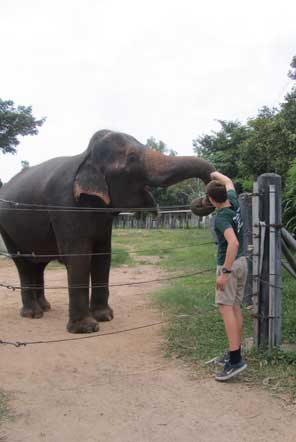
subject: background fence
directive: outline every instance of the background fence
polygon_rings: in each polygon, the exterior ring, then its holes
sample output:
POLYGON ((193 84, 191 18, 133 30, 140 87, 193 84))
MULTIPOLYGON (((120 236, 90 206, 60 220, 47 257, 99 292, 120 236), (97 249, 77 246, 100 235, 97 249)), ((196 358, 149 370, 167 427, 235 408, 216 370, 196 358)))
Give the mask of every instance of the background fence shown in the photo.
POLYGON ((209 227, 211 223, 211 215, 204 217, 199 217, 193 214, 190 209, 186 210, 160 211, 157 217, 155 215, 142 213, 137 215, 133 213, 121 213, 113 220, 113 227, 118 228, 127 228, 150 229, 188 229, 193 227, 202 228, 209 227))

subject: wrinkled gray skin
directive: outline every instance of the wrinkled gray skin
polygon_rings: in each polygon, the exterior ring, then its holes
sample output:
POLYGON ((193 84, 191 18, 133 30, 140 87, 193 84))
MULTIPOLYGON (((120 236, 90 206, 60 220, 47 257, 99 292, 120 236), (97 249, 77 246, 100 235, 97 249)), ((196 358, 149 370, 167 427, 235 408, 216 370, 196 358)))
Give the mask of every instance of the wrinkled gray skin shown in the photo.
POLYGON ((215 208, 211 203, 207 196, 203 197, 194 199, 191 203, 191 209, 193 213, 199 216, 206 216, 213 212, 215 208))
MULTIPOLYGON (((0 198, 21 203, 56 206, 127 208, 156 208, 156 204, 147 186, 168 186, 191 177, 200 177, 206 184, 210 179, 210 174, 214 169, 207 161, 193 157, 169 157, 147 148, 129 135, 103 130, 94 134, 86 151, 76 156, 55 158, 36 166, 24 169, 0 189, 0 198)), ((63 256, 59 258, 67 268, 69 291, 69 320, 67 326, 68 331, 72 333, 89 333, 98 331, 98 321, 107 321, 113 319, 113 311, 108 303, 109 291, 108 286, 111 252, 111 240, 113 213, 41 211, 9 211, 4 209, 12 204, 0 202, 0 231, 10 253, 34 253, 38 255, 55 255, 51 257, 14 258, 23 289, 21 293, 23 306, 21 310, 22 317, 39 318, 51 307, 44 295, 45 291, 27 287, 32 286, 44 286, 44 270, 47 264, 59 254, 87 254, 82 256, 63 256), (105 251, 110 254, 94 256, 86 255, 105 251), (92 285, 90 297, 88 287, 90 280, 92 285), (107 287, 94 287, 104 283, 107 287)))

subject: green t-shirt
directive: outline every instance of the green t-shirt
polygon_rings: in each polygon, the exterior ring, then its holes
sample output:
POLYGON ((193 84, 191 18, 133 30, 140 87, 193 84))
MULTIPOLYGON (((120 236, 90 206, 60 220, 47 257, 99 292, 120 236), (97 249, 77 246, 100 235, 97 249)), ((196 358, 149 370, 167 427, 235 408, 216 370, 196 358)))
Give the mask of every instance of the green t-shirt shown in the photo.
POLYGON ((223 265, 225 260, 226 252, 228 244, 224 236, 224 231, 228 228, 233 228, 239 242, 239 246, 237 255, 236 259, 244 255, 243 246, 243 222, 241 217, 241 213, 239 204, 235 190, 228 190, 227 195, 228 200, 232 206, 229 207, 218 209, 215 219, 214 227, 218 242, 217 263, 219 265, 223 265))

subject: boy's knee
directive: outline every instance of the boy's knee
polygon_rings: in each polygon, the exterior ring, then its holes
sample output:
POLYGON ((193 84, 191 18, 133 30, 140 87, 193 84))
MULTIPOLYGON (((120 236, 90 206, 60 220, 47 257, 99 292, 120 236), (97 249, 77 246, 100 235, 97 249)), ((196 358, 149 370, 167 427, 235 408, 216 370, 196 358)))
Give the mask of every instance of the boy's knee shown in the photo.
POLYGON ((233 309, 233 306, 232 305, 220 304, 219 305, 219 311, 221 315, 226 312, 233 309))

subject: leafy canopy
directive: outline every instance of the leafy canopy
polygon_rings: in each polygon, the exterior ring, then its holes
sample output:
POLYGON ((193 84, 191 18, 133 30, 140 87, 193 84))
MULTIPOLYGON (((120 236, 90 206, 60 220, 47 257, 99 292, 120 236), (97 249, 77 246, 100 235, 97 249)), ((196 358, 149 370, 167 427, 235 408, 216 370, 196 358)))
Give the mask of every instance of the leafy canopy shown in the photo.
POLYGON ((16 147, 19 143, 18 136, 34 135, 38 134, 38 127, 41 127, 45 120, 45 117, 37 121, 32 114, 32 106, 19 106, 15 107, 14 102, 10 100, 3 101, 5 100, 0 99, 0 149, 4 154, 9 153, 16 154, 16 147))
MULTIPOLYGON (((280 104, 279 109, 265 106, 259 110, 256 117, 249 119, 244 125, 238 121, 230 121, 218 120, 221 126, 219 131, 197 137, 193 142, 193 147, 196 154, 212 162, 215 167, 234 180, 237 186, 237 191, 252 190, 252 181, 262 174, 268 172, 281 174, 284 187, 291 166, 296 158, 296 87, 294 86, 291 92, 286 95, 284 101, 280 104)), ((291 79, 296 80, 296 55, 291 62, 291 69, 288 74, 291 79)))

